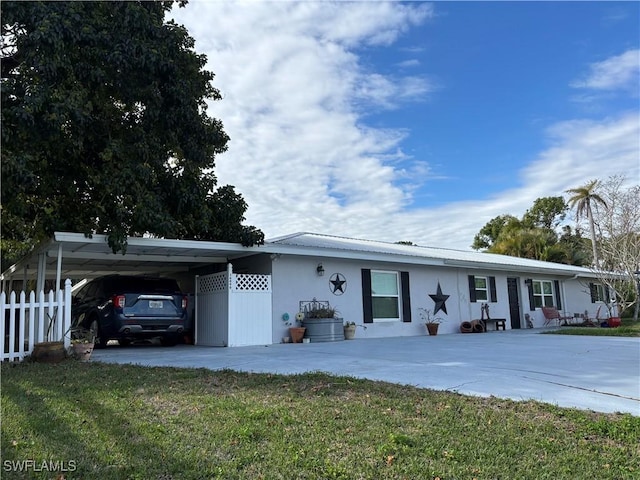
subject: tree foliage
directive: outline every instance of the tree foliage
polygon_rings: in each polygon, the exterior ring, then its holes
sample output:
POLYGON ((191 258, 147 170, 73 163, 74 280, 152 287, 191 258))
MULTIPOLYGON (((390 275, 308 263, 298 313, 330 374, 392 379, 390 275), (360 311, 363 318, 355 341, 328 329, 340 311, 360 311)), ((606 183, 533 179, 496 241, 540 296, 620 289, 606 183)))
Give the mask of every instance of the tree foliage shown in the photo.
POLYGON ((599 261, 592 266, 600 281, 615 293, 615 299, 620 313, 635 304, 634 319, 638 320, 638 297, 640 293, 640 278, 636 272, 640 271, 640 185, 636 184, 628 186, 624 176, 613 176, 597 184, 597 188, 591 192, 601 200, 592 205, 592 214, 590 218, 594 226, 595 237, 599 252, 599 261))
POLYGON ((597 192, 600 182, 597 180, 591 180, 583 186, 567 190, 566 193, 572 194, 568 201, 569 206, 576 209, 576 219, 579 221, 581 217, 587 217, 590 229, 593 255, 593 262, 595 266, 599 264, 595 226, 593 218, 593 209, 599 205, 606 207, 606 202, 597 192))
POLYGON ((479 250, 483 249, 487 252, 546 261, 576 265, 583 265, 588 262, 589 258, 585 253, 585 243, 578 229, 574 234, 570 226, 565 226, 560 235, 557 231, 558 227, 565 218, 568 207, 562 197, 543 197, 535 200, 533 206, 527 210, 521 219, 509 214, 499 215, 485 224, 474 238, 472 248, 479 250))
POLYGON ((219 100, 222 96, 212 84, 214 74, 204 69, 206 57, 195 52, 194 41, 184 27, 164 19, 174 2, 2 2, 2 227, 4 256, 17 256, 27 247, 57 231, 78 231, 86 234, 107 233, 113 252, 126 250, 126 236, 148 234, 161 237, 227 241, 249 245, 263 242, 263 234, 257 228, 242 225, 247 204, 231 185, 218 188, 213 170, 215 157, 227 149, 228 138, 220 121, 207 115, 207 100, 219 100))

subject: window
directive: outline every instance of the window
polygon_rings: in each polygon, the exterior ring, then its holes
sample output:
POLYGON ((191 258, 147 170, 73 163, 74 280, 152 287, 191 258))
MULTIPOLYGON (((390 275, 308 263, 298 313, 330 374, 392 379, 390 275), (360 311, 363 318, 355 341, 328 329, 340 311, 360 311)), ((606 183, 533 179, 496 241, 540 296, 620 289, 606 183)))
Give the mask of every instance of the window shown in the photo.
POLYGON ((553 282, 544 280, 532 280, 532 289, 534 305, 535 308, 554 306, 554 295, 553 282))
POLYGON ((372 312, 374 320, 397 320, 400 318, 399 307, 399 284, 397 272, 371 271, 371 288, 372 312))
POLYGON ((596 283, 589 283, 591 299, 592 303, 600 302, 609 303, 609 298, 608 290, 602 284, 596 283))
POLYGON ((468 279, 469 281, 469 294, 471 302, 497 302, 496 279, 492 276, 477 276, 469 275, 468 279))
POLYGON ((486 277, 476 277, 474 278, 476 297, 476 301, 485 301, 489 299, 488 292, 488 285, 486 277))
POLYGON ((409 272, 405 271, 398 272, 386 271, 373 271, 369 269, 361 269, 362 281, 363 323, 372 323, 378 321, 397 321, 408 322, 412 321, 411 311, 410 284, 409 272))

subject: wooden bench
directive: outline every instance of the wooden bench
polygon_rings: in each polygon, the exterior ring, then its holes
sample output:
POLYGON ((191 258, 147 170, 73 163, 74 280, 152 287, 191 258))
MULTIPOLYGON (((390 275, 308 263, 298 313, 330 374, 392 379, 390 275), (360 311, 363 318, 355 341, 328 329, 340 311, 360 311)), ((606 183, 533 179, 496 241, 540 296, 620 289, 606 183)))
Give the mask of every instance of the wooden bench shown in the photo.
POLYGON ((544 326, 549 325, 553 320, 557 321, 559 326, 564 320, 566 322, 574 318, 573 316, 565 316, 558 311, 555 307, 542 307, 542 311, 545 319, 544 326))
POLYGON ((486 324, 489 323, 495 323, 495 329, 496 331, 501 330, 506 330, 506 319, 504 318, 489 318, 487 319, 483 319, 482 322, 484 323, 485 331, 487 331, 486 324))

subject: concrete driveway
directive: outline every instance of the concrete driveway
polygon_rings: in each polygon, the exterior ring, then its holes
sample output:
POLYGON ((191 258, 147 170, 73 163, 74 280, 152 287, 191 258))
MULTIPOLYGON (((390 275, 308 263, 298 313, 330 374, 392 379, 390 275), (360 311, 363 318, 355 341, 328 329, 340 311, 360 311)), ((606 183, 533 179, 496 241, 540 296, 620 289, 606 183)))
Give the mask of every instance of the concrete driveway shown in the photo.
POLYGON ((124 347, 114 346, 94 351, 92 360, 114 363, 127 363, 151 366, 200 367, 215 370, 228 368, 239 371, 290 374, 318 371, 479 396, 493 396, 518 400, 532 399, 565 407, 573 407, 601 412, 627 412, 640 416, 640 338, 631 338, 542 335, 529 329, 487 333, 369 339, 324 343, 294 344, 225 348, 190 346, 163 347, 154 345, 144 345, 124 347))

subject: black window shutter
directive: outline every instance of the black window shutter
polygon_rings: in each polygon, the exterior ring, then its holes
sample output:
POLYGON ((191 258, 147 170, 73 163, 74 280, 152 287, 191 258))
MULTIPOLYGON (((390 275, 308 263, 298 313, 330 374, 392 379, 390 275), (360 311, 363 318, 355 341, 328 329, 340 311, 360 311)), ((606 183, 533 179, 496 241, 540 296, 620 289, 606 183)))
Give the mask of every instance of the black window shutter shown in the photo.
POLYGON ((589 283, 589 287, 591 300, 591 303, 596 303, 597 299, 597 289, 595 284, 593 283, 589 283))
POLYGON ((402 322, 412 322, 411 313, 410 293, 409 284, 409 272, 400 272, 401 281, 402 305, 402 322))
POLYGON ((556 307, 558 310, 562 310, 561 294, 560 289, 560 284, 558 280, 554 280, 554 286, 556 303, 556 307))
POLYGON ((491 276, 493 277, 489 277, 490 289, 490 302, 497 302, 497 298, 496 283, 495 277, 491 276))
POLYGON ((473 303, 477 302, 476 293, 475 282, 475 278, 472 274, 468 276, 469 286, 469 292, 470 302, 473 303))
POLYGON ((530 306, 530 311, 534 311, 535 309, 535 302, 533 289, 533 285, 531 280, 530 280, 526 282, 528 289, 529 302, 530 306))
POLYGON ((605 296, 605 300, 604 298, 605 303, 609 304, 611 300, 610 291, 610 289, 605 284, 604 288, 605 296))
POLYGON ((362 283, 363 311, 363 323, 373 323, 372 301, 371 280, 371 271, 368 269, 361 269, 362 283))

